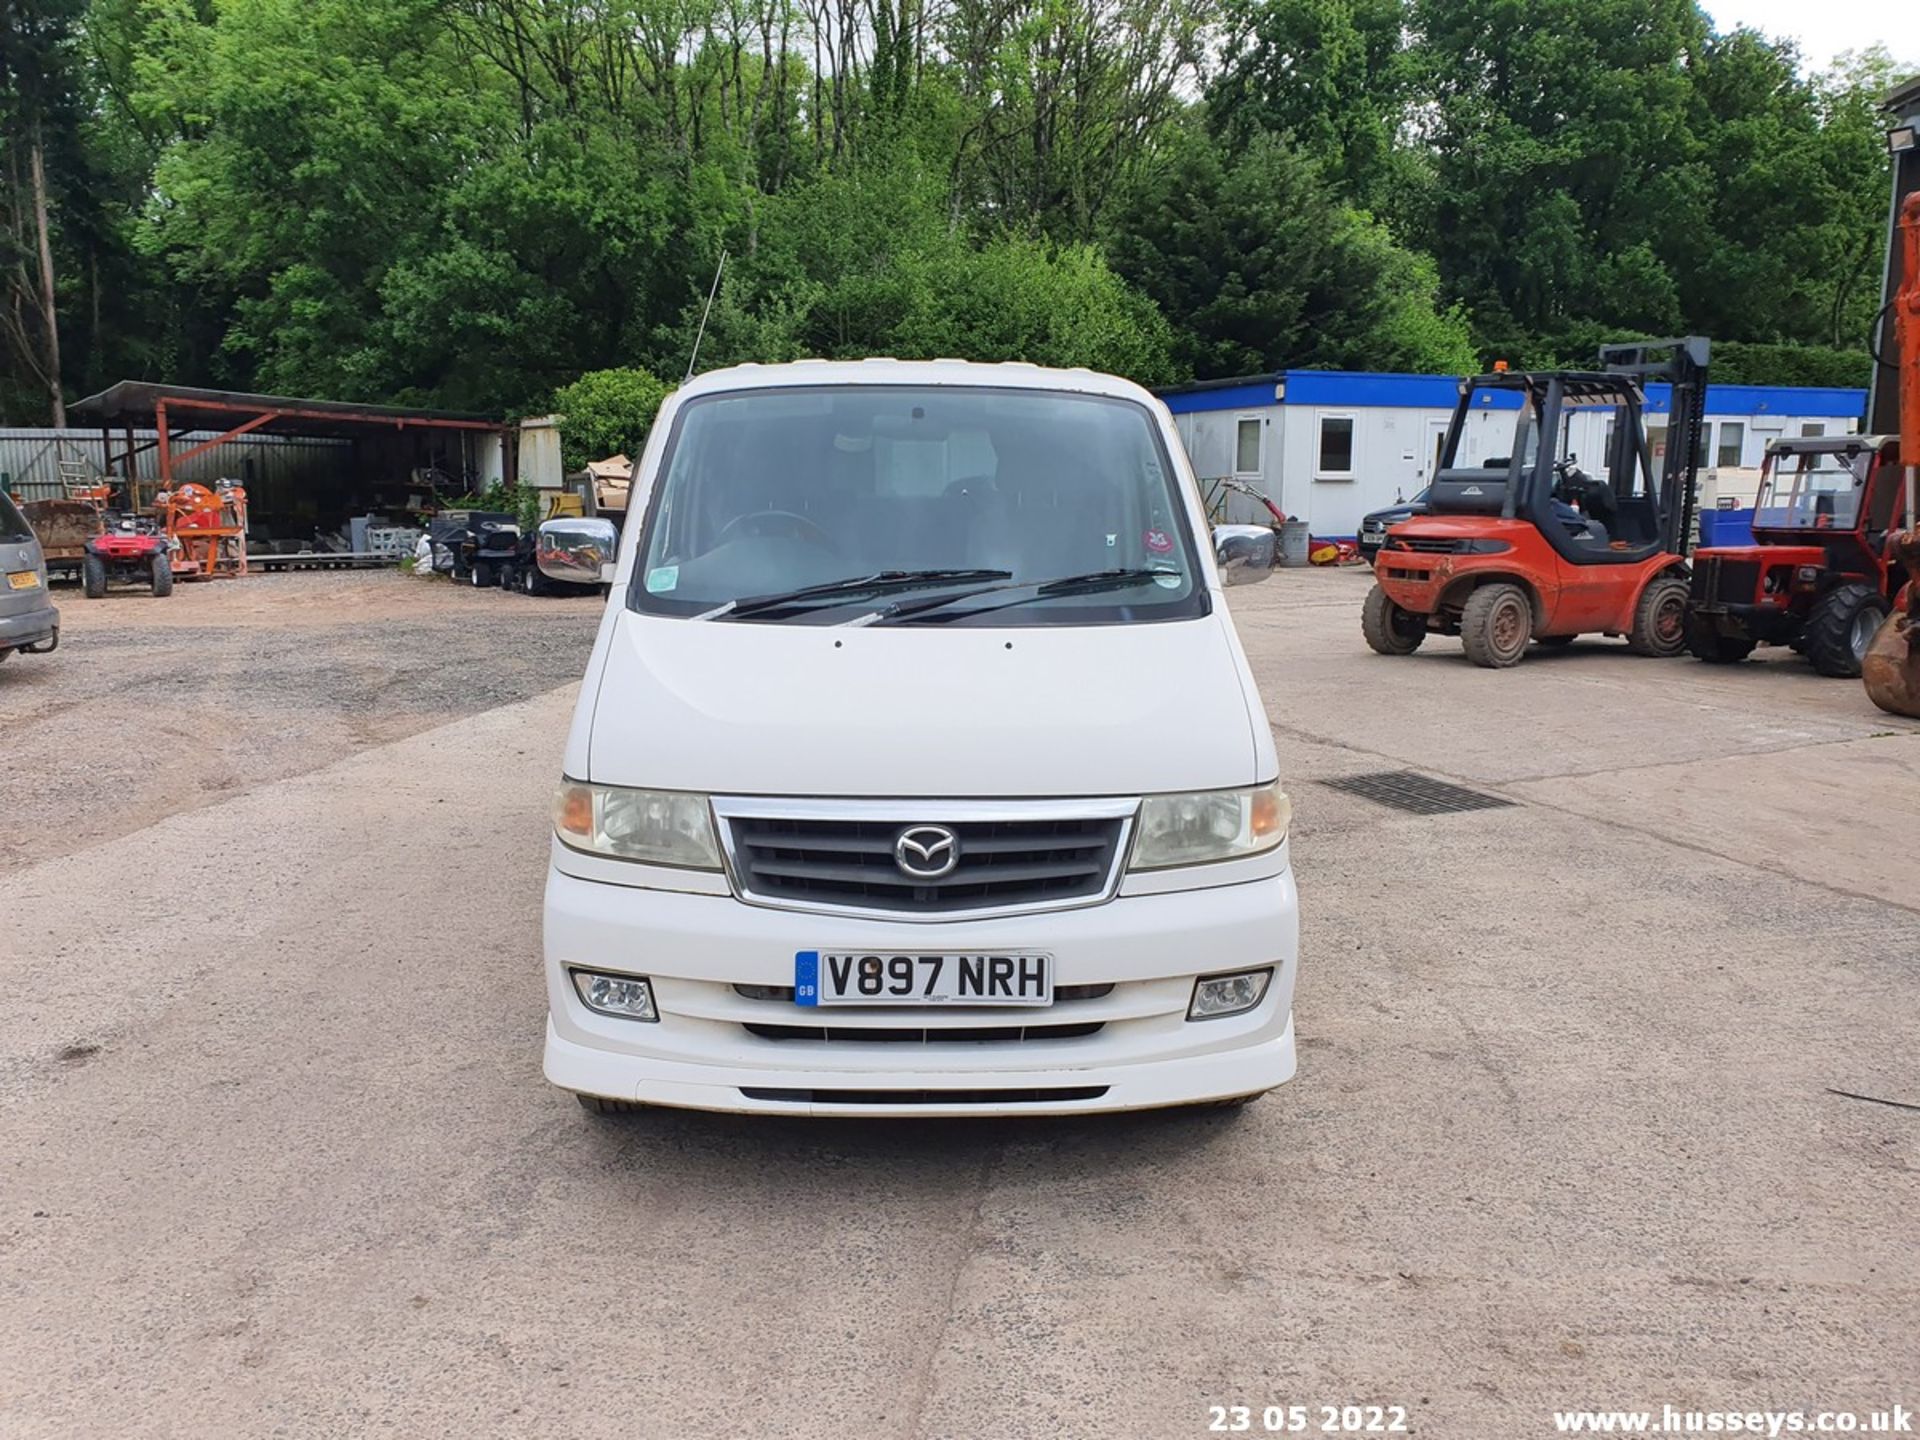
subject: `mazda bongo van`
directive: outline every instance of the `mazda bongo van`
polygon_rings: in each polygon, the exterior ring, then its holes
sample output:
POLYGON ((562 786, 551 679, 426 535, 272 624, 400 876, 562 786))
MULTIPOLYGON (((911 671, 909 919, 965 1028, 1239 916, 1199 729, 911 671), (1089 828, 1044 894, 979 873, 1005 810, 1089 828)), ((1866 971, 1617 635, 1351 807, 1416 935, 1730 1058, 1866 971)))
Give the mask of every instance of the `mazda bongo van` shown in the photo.
POLYGON ((549 1005, 544 1074, 597 1110, 638 1104, 813 1115, 955 1115, 1095 1112, 1247 1099, 1293 1077, 1297 918, 1284 795, 1266 717, 1222 600, 1221 585, 1266 575, 1273 534, 1251 526, 1210 531, 1169 412, 1139 386, 1109 376, 1020 365, 870 361, 742 367, 704 375, 668 398, 636 468, 627 528, 565 750, 543 917, 549 1005))

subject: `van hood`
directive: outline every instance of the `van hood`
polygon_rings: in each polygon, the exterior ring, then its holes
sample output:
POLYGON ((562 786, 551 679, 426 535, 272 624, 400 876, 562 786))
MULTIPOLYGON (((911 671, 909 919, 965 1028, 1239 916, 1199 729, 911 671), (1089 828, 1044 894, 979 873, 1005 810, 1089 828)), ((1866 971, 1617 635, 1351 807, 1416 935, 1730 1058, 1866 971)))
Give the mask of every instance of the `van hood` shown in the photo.
POLYGON ((612 630, 593 707, 585 778, 599 783, 732 794, 940 798, 1111 795, 1249 785, 1263 779, 1238 656, 1217 606, 1214 614, 1187 621, 1087 627, 974 628, 866 627, 688 621, 622 611, 612 630))

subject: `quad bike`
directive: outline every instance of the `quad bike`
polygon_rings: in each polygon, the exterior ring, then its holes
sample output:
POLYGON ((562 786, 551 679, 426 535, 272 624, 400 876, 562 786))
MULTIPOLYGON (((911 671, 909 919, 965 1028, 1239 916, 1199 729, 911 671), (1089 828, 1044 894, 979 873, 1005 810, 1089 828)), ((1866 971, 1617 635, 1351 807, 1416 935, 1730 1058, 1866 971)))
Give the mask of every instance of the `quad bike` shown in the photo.
POLYGON ((125 520, 117 527, 87 539, 81 565, 83 595, 90 599, 103 598, 111 581, 148 585, 155 597, 164 598, 172 593, 174 573, 168 537, 146 520, 125 520))

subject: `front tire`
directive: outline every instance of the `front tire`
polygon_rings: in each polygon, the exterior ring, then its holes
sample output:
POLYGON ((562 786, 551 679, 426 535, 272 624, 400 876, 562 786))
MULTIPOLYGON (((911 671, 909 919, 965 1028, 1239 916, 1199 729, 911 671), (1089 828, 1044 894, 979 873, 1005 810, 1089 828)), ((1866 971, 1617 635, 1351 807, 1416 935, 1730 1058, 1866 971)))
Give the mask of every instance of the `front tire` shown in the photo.
POLYGON ((1379 654, 1401 656, 1410 654, 1419 648, 1426 635, 1425 618, 1398 607, 1377 583, 1369 592, 1364 603, 1362 621, 1363 635, 1370 648, 1379 654))
POLYGON ((1633 625, 1628 637, 1628 649, 1636 654, 1658 658, 1678 657, 1687 647, 1687 610, 1690 584, 1685 580, 1671 575, 1654 578, 1644 589, 1636 607, 1633 625))
POLYGON ((520 570, 518 577, 520 592, 528 596, 536 596, 540 593, 539 586, 539 574, 535 565, 529 564, 520 570))
POLYGON ((1532 632, 1532 607, 1526 592, 1518 585, 1505 582, 1483 585, 1470 595, 1462 611, 1460 632, 1468 658, 1482 668, 1510 668, 1525 656, 1532 632))
POLYGON ((164 598, 172 594, 174 579, 170 557, 166 552, 158 552, 153 555, 151 562, 151 594, 157 598, 164 598))
POLYGON ((1890 608, 1879 590, 1862 582, 1848 582, 1826 593, 1814 606, 1804 630, 1807 657, 1819 674, 1836 678, 1859 678, 1865 655, 1890 608))
POLYGON ((471 585, 475 588, 491 588, 495 583, 492 563, 475 559, 470 572, 471 585))
POLYGON ((89 553, 84 556, 81 564, 83 593, 86 598, 93 599, 101 598, 105 595, 107 586, 107 572, 104 560, 96 554, 89 553))
POLYGON ((617 1116, 641 1111, 646 1107, 637 1102, 575 1092, 575 1098, 583 1109, 592 1114, 603 1116, 617 1116))
POLYGON ((1693 616, 1688 620, 1687 645, 1690 653, 1703 662, 1714 664, 1733 664, 1745 661, 1756 647, 1756 641, 1743 637, 1729 636, 1720 632, 1708 616, 1693 616))

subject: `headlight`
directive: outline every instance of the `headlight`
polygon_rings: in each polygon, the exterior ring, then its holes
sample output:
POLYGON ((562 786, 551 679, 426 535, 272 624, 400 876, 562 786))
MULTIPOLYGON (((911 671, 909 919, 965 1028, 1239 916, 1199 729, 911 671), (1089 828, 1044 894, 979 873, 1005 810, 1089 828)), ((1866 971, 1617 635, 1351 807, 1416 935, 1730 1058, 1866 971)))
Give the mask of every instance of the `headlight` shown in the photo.
POLYGON ((569 848, 616 858, 684 868, 715 870, 722 869, 707 799, 704 795, 634 789, 564 781, 555 795, 553 810, 554 833, 569 848))
POLYGON ((1130 863, 1131 870, 1152 869, 1219 861, 1260 853, 1278 846, 1286 836, 1291 814, 1290 802, 1277 781, 1247 789, 1150 796, 1142 801, 1130 863))

